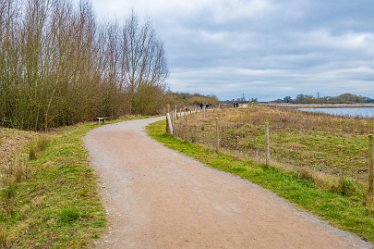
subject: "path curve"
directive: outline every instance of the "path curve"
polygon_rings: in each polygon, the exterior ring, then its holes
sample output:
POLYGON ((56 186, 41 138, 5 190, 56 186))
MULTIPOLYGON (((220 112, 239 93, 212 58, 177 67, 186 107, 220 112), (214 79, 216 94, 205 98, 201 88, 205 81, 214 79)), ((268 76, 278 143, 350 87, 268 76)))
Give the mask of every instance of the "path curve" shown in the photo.
POLYGON ((106 235, 95 243, 97 248, 142 249, 171 249, 190 248, 233 249, 238 248, 271 249, 313 248, 318 249, 372 248, 374 247, 355 236, 332 227, 309 214, 297 210, 290 204, 269 191, 249 182, 229 174, 217 171, 181 154, 166 148, 147 136, 144 130, 145 126, 160 119, 159 118, 130 121, 103 126, 92 131, 85 137, 85 144, 90 156, 90 163, 100 178, 102 198, 109 217, 110 227, 106 235))

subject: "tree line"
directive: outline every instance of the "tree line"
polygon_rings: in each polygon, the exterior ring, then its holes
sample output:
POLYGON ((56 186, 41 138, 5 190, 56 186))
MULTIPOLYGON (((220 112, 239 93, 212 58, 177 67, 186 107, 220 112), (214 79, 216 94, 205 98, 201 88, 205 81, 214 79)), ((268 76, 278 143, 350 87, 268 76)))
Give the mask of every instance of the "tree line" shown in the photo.
POLYGON ((155 114, 165 105, 165 83, 168 73, 163 45, 149 22, 141 23, 132 11, 125 24, 108 23, 99 25, 89 3, 82 1, 77 7, 67 0, 52 1, 48 0, 0 0, 0 126, 37 130, 46 130, 52 127, 56 127, 94 119, 97 115, 114 118, 124 114, 155 114))
POLYGON ((171 106, 171 107, 192 106, 206 105, 213 106, 218 106, 219 102, 218 98, 214 95, 205 95, 197 93, 191 94, 192 93, 180 92, 174 92, 168 91, 166 94, 166 100, 171 106))
POLYGON ((295 99, 294 98, 293 100, 291 96, 286 96, 282 99, 277 100, 276 102, 288 103, 305 104, 343 104, 364 103, 373 103, 374 99, 370 99, 369 97, 365 97, 356 95, 350 93, 346 93, 335 97, 326 96, 324 97, 317 97, 317 98, 311 95, 299 94, 297 95, 295 99))

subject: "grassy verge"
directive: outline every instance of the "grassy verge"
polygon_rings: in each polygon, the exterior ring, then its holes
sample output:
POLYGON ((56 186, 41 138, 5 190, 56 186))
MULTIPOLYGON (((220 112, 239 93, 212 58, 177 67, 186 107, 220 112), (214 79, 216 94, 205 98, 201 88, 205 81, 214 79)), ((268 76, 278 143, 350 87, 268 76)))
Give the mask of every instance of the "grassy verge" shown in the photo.
MULTIPOLYGON (((106 219, 104 209, 98 195, 97 179, 93 171, 89 166, 87 154, 83 144, 82 138, 89 131, 98 126, 93 124, 82 124, 65 128, 52 135, 44 135, 36 141, 30 144, 29 151, 23 151, 24 156, 27 160, 27 171, 22 171, 19 177, 14 176, 14 172, 8 174, 1 185, 1 199, 2 203, 0 211, 0 248, 92 248, 92 240, 98 238, 106 224, 106 219)), ((118 121, 130 119, 126 118, 118 121)))
POLYGON ((359 200, 338 194, 334 192, 318 188, 313 181, 298 174, 277 168, 258 164, 252 161, 245 161, 239 160, 232 156, 221 153, 217 153, 213 150, 205 148, 199 145, 186 142, 164 134, 165 121, 161 121, 152 124, 146 128, 150 136, 170 148, 183 153, 207 165, 217 169, 237 175, 252 182, 260 185, 272 191, 294 203, 299 207, 307 210, 319 216, 338 227, 352 232, 369 241, 374 242, 374 214, 373 210, 366 206, 359 200))

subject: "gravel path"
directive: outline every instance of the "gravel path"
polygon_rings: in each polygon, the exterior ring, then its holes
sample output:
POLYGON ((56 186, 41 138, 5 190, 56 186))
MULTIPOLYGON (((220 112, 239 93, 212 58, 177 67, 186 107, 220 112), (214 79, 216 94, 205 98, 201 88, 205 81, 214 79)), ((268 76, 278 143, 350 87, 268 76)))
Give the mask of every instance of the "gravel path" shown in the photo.
POLYGON ((85 137, 85 143, 90 155, 90 162, 100 178, 102 190, 101 195, 111 223, 106 235, 95 243, 97 248, 142 249, 158 248, 162 249, 197 248, 227 249, 244 248, 259 249, 263 248, 286 249, 314 248, 318 249, 373 248, 371 244, 367 243, 353 235, 331 227, 310 214, 299 211, 286 201, 256 185, 231 175, 209 168, 194 160, 164 147, 147 136, 144 130, 145 125, 160 119, 153 119, 130 121, 103 126, 92 131, 85 137))

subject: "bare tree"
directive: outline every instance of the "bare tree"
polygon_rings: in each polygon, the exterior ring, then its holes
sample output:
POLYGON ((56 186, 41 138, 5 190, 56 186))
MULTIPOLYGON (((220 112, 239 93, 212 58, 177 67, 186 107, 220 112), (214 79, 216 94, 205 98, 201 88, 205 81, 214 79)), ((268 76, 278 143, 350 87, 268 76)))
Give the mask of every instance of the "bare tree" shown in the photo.
POLYGON ((128 93, 129 112, 134 113, 134 103, 139 87, 145 84, 157 86, 161 86, 166 78, 168 73, 166 63, 163 46, 161 42, 156 39, 154 31, 149 22, 142 25, 139 24, 138 19, 134 12, 132 12, 123 30, 122 39, 122 49, 123 53, 122 58, 123 77, 128 93))

